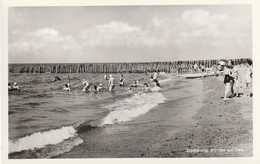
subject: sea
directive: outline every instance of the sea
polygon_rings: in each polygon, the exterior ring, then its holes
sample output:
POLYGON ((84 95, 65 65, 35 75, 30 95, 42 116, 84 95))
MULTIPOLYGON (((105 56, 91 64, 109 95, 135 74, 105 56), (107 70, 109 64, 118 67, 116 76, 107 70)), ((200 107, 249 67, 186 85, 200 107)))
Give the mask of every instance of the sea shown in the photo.
POLYGON ((63 74, 43 73, 45 74, 29 73, 9 73, 9 77, 8 82, 12 84, 15 82, 18 83, 20 90, 8 91, 8 100, 9 110, 8 108, 9 145, 8 150, 10 159, 21 158, 54 158, 60 155, 71 151, 76 147, 84 143, 84 141, 80 136, 80 134, 93 129, 100 128, 104 129, 109 126, 113 126, 134 120, 142 115, 146 115, 156 107, 161 104, 165 103, 168 99, 163 94, 177 81, 178 77, 174 74, 167 74, 160 71, 158 80, 162 87, 156 87, 151 79, 149 74, 141 74, 127 73, 123 74, 126 81, 124 87, 120 87, 118 83, 121 74, 113 74, 116 82, 115 88, 113 92, 108 91, 108 83, 104 78, 104 74, 86 73, 63 74), (82 81, 84 78, 93 86, 102 83, 104 88, 99 92, 86 92, 82 91, 83 87, 82 81), (144 91, 141 86, 132 88, 132 91, 128 91, 130 86, 136 79, 141 84, 148 83, 151 89, 150 91, 144 91), (64 86, 68 81, 68 76, 70 80, 71 91, 63 91, 64 86), (54 82, 49 82, 57 75, 61 80, 54 82))

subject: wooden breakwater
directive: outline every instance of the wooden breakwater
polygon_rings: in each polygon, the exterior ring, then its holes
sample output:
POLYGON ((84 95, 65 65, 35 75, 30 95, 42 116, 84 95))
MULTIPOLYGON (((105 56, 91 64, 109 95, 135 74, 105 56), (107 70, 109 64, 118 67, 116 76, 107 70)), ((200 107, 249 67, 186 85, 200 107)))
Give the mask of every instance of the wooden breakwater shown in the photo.
MULTIPOLYGON (((205 67, 211 67, 218 64, 219 60, 195 60, 193 61, 182 61, 160 62, 150 62, 128 63, 96 63, 74 64, 18 64, 9 64, 8 69, 10 73, 142 73, 156 71, 171 73, 194 73, 194 68, 195 62, 199 67, 202 63, 205 67)), ((241 62, 245 62, 252 59, 245 58, 240 59, 231 59, 235 64, 239 64, 241 62)))

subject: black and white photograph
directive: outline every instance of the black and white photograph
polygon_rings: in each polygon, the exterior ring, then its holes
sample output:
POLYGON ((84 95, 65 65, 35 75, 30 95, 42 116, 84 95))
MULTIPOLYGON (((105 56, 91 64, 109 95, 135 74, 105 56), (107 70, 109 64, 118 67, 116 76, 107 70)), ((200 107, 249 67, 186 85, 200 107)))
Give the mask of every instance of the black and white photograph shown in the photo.
POLYGON ((8 85, 7 109, 8 117, 8 147, 8 159, 73 159, 134 158, 218 158, 253 157, 253 93, 254 62, 253 57, 252 4, 190 4, 188 5, 137 5, 35 6, 11 6, 7 8, 8 61, 6 70, 8 85))

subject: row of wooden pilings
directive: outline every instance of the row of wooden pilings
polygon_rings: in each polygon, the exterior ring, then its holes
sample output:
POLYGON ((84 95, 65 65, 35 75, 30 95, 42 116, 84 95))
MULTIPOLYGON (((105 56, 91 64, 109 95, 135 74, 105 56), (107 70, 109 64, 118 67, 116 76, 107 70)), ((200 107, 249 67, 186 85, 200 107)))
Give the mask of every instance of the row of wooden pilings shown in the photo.
MULTIPOLYGON (((217 64, 220 60, 198 60, 196 61, 184 61, 162 62, 155 62, 133 63, 97 63, 75 64, 9 64, 9 72, 12 73, 142 73, 155 71, 177 73, 193 73, 194 71, 193 66, 194 68, 195 62, 198 66, 203 65, 209 68, 217 64)), ((231 59, 235 64, 244 63, 252 59, 244 58, 242 59, 231 59)))

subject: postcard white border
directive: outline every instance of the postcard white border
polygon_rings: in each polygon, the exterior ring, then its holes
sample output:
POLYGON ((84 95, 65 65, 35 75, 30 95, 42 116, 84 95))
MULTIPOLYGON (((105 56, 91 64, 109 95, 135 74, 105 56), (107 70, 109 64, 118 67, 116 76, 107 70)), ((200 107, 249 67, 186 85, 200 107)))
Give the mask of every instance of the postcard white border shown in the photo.
POLYGON ((1 88, 0 86, 1 95, 1 154, 0 154, 2 162, 5 164, 19 163, 34 164, 37 162, 38 164, 53 163, 60 163, 69 164, 73 162, 82 163, 95 163, 118 164, 124 162, 125 164, 136 163, 159 163, 157 162, 166 163, 178 162, 185 163, 201 163, 199 164, 208 163, 216 164, 223 163, 260 163, 259 153, 260 149, 259 138, 260 140, 259 129, 259 113, 260 107, 257 100, 260 100, 259 95, 259 85, 260 77, 258 76, 259 72, 259 66, 256 64, 260 63, 260 30, 260 0, 197 0, 196 2, 191 0, 164 0, 163 2, 159 0, 87 0, 1 0, 1 40, 0 44, 1 56, 1 88), (111 158, 89 159, 36 159, 24 160, 8 159, 8 93, 7 89, 8 77, 8 35, 7 31, 8 27, 8 7, 21 6, 114 6, 137 5, 205 5, 224 5, 251 4, 252 8, 253 32, 252 36, 253 50, 252 52, 254 65, 254 86, 253 109, 254 136, 253 143, 254 153, 253 157, 241 158, 242 157, 236 158, 158 158, 142 159, 137 158, 123 159, 119 158, 115 159, 111 158))

